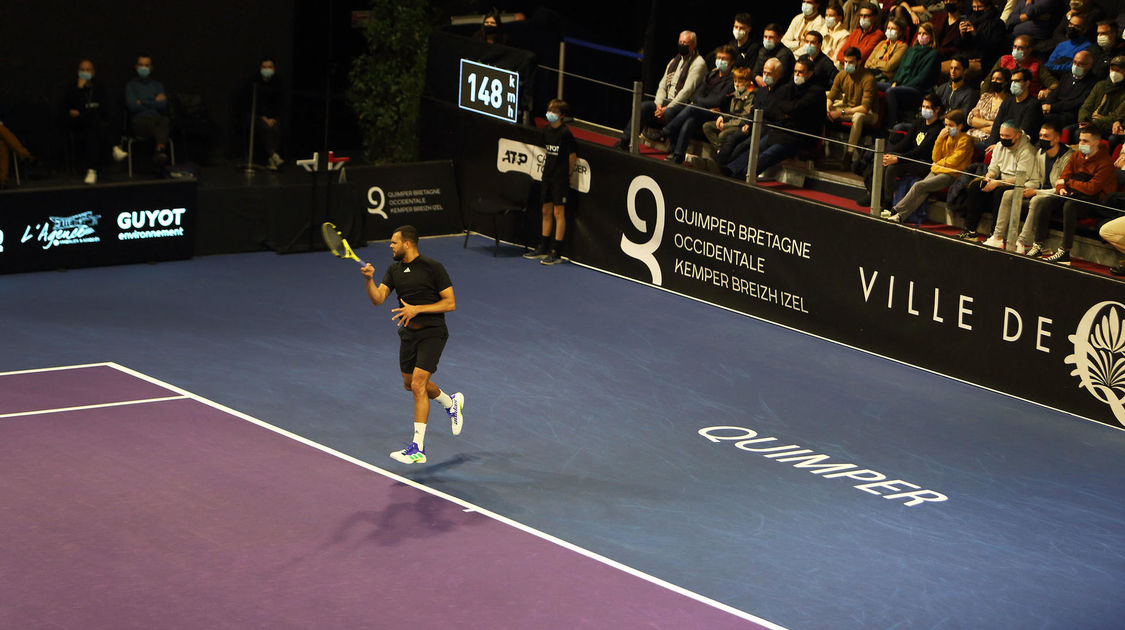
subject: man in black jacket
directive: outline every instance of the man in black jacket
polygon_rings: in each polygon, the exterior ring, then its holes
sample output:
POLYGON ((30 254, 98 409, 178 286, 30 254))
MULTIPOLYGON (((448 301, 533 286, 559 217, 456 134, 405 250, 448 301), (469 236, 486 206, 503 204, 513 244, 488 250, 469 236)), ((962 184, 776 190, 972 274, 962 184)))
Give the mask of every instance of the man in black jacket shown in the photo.
POLYGON ((86 170, 85 183, 92 184, 97 183, 97 173, 108 152, 110 143, 105 110, 107 106, 106 94, 103 86, 95 77, 95 67, 89 59, 84 59, 78 64, 76 80, 68 86, 64 93, 63 104, 64 125, 73 138, 79 168, 86 170))
POLYGON ((733 80, 732 73, 735 50, 729 46, 722 46, 716 53, 715 60, 716 68, 707 75, 692 97, 691 106, 683 108, 664 128, 664 132, 673 144, 671 152, 666 160, 681 164, 685 157, 687 146, 693 138, 701 133, 702 124, 718 115, 733 93, 733 80))
POLYGON ((1077 112, 1088 96, 1098 79, 1092 74, 1093 58, 1089 51, 1080 51, 1075 56, 1071 72, 1064 74, 1053 88, 1045 90, 1046 94, 1040 98, 1044 119, 1058 123, 1063 128, 1077 123, 1077 112))
MULTIPOLYGON (((1033 78, 1031 71, 1023 68, 1017 68, 1011 72, 1011 81, 1009 89, 1014 97, 1005 99, 998 109, 995 121, 1016 121, 1020 129, 1031 138, 1038 138, 1039 130, 1043 117, 1043 112, 1041 104, 1036 95, 1031 93, 1033 78)), ((992 133, 985 143, 989 146, 995 145, 1000 139, 1000 125, 993 124, 992 133)))
MULTIPOLYGON (((882 189, 882 206, 889 209, 893 202, 893 194, 900 178, 912 176, 922 180, 930 171, 934 144, 944 125, 943 118, 943 110, 940 99, 931 93, 922 99, 921 113, 905 136, 888 148, 883 158, 881 167, 885 168, 882 189)), ((869 163, 863 173, 866 192, 856 203, 862 206, 868 206, 871 202, 872 181, 875 165, 869 163)))

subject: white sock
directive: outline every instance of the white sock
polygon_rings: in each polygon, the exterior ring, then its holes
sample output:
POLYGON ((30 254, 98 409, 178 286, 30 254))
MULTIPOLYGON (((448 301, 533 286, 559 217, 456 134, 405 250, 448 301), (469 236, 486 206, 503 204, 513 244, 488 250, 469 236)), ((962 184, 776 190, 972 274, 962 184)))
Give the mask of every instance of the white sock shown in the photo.
POLYGON ((414 432, 413 441, 417 446, 420 451, 424 451, 424 438, 426 427, 426 423, 422 422, 414 422, 414 432))
POLYGON ((431 399, 439 403, 446 409, 450 409, 453 405, 453 400, 443 390, 438 396, 433 399, 431 399))

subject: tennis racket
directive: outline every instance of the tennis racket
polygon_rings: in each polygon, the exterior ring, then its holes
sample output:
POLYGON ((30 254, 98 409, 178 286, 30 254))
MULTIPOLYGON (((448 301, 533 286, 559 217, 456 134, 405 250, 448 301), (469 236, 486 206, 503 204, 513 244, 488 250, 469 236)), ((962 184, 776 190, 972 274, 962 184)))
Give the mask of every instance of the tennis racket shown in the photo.
POLYGON ((325 222, 322 226, 322 236, 327 246, 334 255, 339 258, 350 259, 359 263, 361 267, 367 264, 355 254, 336 226, 330 222, 325 222))

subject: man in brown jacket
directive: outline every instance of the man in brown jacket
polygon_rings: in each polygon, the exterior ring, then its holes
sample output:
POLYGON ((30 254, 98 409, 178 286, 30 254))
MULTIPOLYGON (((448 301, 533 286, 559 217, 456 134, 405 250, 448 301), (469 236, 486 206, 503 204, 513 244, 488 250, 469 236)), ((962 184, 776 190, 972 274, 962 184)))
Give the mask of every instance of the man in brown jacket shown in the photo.
POLYGON ((876 87, 874 75, 861 65, 861 54, 859 48, 851 47, 844 52, 844 68, 837 75, 830 90, 826 96, 827 104, 827 119, 830 124, 836 124, 847 121, 852 124, 843 160, 845 170, 849 168, 864 127, 874 125, 877 121, 876 98, 876 87))
POLYGON ((1082 129, 1079 136, 1078 154, 1071 159, 1055 184, 1055 191, 1066 200, 1062 203, 1064 230, 1062 245, 1055 253, 1046 258, 1047 261, 1070 265, 1070 252, 1073 242, 1079 208, 1086 202, 1100 202, 1117 188, 1113 162, 1108 150, 1101 145, 1102 135, 1097 128, 1090 126, 1082 129))

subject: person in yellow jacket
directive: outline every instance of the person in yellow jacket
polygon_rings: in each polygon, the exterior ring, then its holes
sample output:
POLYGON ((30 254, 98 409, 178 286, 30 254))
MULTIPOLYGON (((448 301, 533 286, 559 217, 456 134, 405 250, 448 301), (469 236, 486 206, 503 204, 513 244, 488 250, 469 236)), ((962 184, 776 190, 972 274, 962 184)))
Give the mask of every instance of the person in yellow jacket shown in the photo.
POLYGON ((912 214, 931 193, 938 191, 951 185, 958 175, 970 164, 973 153, 973 138, 965 133, 966 115, 962 110, 951 110, 944 118, 944 128, 939 134, 932 153, 933 163, 927 176, 914 184, 899 202, 893 206, 894 213, 888 219, 900 223, 912 214))

